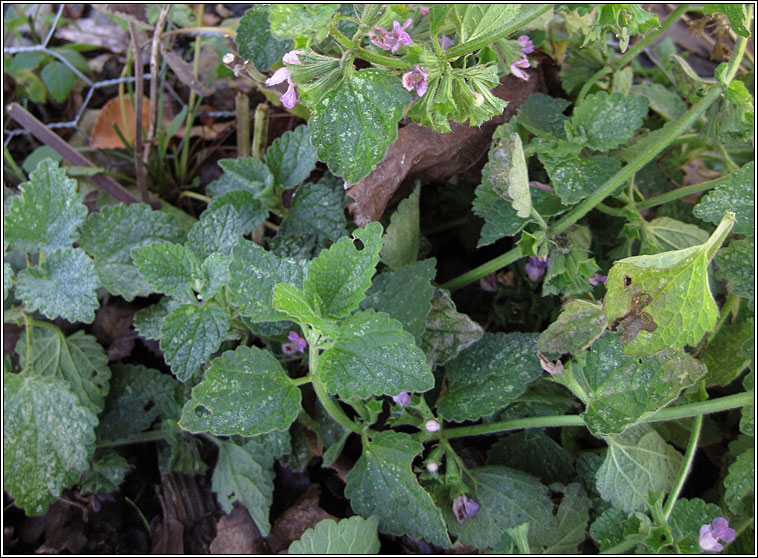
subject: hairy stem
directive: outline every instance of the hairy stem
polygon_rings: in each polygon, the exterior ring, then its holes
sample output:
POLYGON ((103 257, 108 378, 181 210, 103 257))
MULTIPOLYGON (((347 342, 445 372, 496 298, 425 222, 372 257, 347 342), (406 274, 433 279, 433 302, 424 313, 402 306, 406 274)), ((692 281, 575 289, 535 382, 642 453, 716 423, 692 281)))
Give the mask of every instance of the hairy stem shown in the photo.
POLYGON ((687 477, 691 469, 695 453, 702 428, 703 416, 700 415, 695 417, 692 423, 691 434, 680 471, 673 488, 670 493, 664 509, 664 519, 668 520, 670 516, 687 477))
POLYGON ((347 416, 337 402, 331 398, 320 378, 318 369, 319 353, 319 349, 309 342, 309 365, 311 381, 312 385, 317 396, 324 408, 334 420, 349 430, 356 433, 361 434, 363 430, 356 423, 347 416))

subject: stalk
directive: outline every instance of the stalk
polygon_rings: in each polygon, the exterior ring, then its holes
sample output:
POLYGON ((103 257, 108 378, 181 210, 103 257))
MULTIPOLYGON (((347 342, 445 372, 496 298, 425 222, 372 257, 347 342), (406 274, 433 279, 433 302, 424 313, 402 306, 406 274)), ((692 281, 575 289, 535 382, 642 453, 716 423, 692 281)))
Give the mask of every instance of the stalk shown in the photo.
POLYGON ((687 477, 691 469, 694 457, 702 427, 703 416, 701 415, 694 418, 690 437, 680 472, 676 480, 674 487, 670 493, 664 509, 664 519, 667 520, 670 516, 687 477))

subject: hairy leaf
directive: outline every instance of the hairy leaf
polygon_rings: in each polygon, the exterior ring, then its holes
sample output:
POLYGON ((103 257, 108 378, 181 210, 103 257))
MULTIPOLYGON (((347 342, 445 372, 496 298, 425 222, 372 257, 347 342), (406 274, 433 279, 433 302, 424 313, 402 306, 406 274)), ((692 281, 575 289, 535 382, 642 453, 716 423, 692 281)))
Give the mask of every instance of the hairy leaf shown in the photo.
POLYGON ((382 247, 380 251, 380 256, 383 263, 394 269, 416 262, 418 255, 420 236, 419 226, 420 216, 419 210, 420 186, 417 185, 409 197, 400 202, 396 211, 392 214, 389 224, 382 240, 382 247))
POLYGON ((577 483, 572 483, 565 486, 555 483, 550 485, 551 492, 559 490, 564 494, 555 516, 557 527, 549 544, 544 550, 542 554, 578 554, 580 550, 576 549, 586 538, 587 525, 590 516, 589 511, 592 504, 581 484, 577 483))
POLYGON ((708 239, 710 234, 695 225, 686 223, 667 217, 660 217, 643 224, 640 254, 654 254, 664 251, 677 250, 705 243, 708 239))
POLYGON ((524 219, 531 215, 532 203, 525 157, 520 136, 516 133, 508 134, 505 127, 501 126, 496 130, 490 150, 488 162, 482 171, 482 179, 491 182, 495 193, 503 199, 509 202, 519 218, 524 219))
POLYGON ((4 230, 5 240, 15 249, 30 253, 49 252, 70 247, 78 238, 77 228, 84 220, 87 214, 87 210, 76 191, 76 181, 67 177, 65 171, 59 168, 58 163, 49 158, 40 162, 30 176, 30 181, 19 185, 21 195, 14 197, 4 221, 4 230))
POLYGON ((565 204, 575 204, 591 194, 605 183, 622 167, 620 161, 603 156, 594 156, 588 159, 578 159, 574 156, 556 157, 544 153, 539 155, 539 159, 544 164, 556 192, 565 204))
POLYGON ((507 24, 511 20, 517 17, 524 8, 523 6, 512 4, 454 4, 450 16, 460 38, 460 43, 466 43, 487 35, 507 24))
POLYGON ((239 229, 242 234, 247 234, 251 232, 264 222, 269 212, 260 201, 258 201, 252 193, 246 190, 233 190, 213 199, 201 216, 201 220, 208 214, 216 211, 228 205, 232 206, 238 214, 239 218, 239 229))
POLYGON ((260 197, 265 191, 272 186, 273 181, 273 177, 267 166, 261 161, 252 157, 239 157, 235 159, 223 159, 218 161, 218 164, 231 179, 232 183, 214 190, 210 192, 214 197, 230 191, 242 189, 250 191, 256 198, 260 197))
POLYGON ((326 162, 333 173, 354 184, 365 178, 384 157, 390 144, 397 138, 397 124, 401 117, 403 109, 410 101, 410 96, 397 78, 377 69, 368 69, 352 72, 324 95, 314 108, 309 122, 313 145, 317 148, 319 159, 326 162))
POLYGON ((414 342, 413 336, 403 330, 401 323, 386 314, 364 309, 343 320, 335 344, 322 354, 319 364, 319 373, 330 393, 336 393, 345 398, 357 396, 363 398, 373 395, 396 395, 402 391, 413 392, 423 392, 434 386, 434 380, 423 353, 414 342))
POLYGON ((728 17, 732 30, 739 35, 745 37, 750 37, 751 34, 749 29, 750 21, 747 15, 743 4, 710 4, 704 4, 704 14, 711 14, 720 12, 728 17))
POLYGON ((755 233, 754 211, 755 203, 755 163, 751 161, 738 170, 731 173, 719 181, 715 188, 707 193, 693 209, 694 215, 706 221, 716 224, 720 222, 726 212, 734 212, 736 216, 736 221, 733 232, 751 235, 755 233))
POLYGON ((578 299, 567 301, 556 320, 544 331, 540 335, 538 343, 538 351, 545 353, 557 353, 561 354, 570 353, 577 354, 590 346, 605 330, 608 326, 608 322, 601 305, 578 299))
POLYGON ((291 188, 300 184, 308 177, 315 167, 317 160, 316 150, 311 143, 310 131, 307 125, 301 125, 291 131, 287 131, 272 142, 266 152, 265 161, 273 176, 274 183, 285 188, 291 188))
POLYGON ((346 477, 345 496, 350 499, 352 508, 363 516, 379 516, 379 530, 399 535, 405 534, 413 538, 420 538, 447 548, 450 543, 440 511, 433 502, 430 496, 419 484, 411 469, 412 460, 423 450, 422 444, 414 440, 408 434, 391 431, 375 433, 371 439, 366 441, 361 457, 346 477))
POLYGON ((554 98, 541 93, 529 96, 519 109, 518 116, 518 124, 524 127, 533 134, 549 139, 562 140, 566 139, 564 123, 568 121, 568 117, 563 114, 564 110, 572 103, 566 99, 554 98))
POLYGON ((486 333, 479 341, 460 352, 458 356, 446 365, 446 373, 449 383, 449 387, 439 406, 439 412, 445 419, 455 421, 474 420, 497 411, 518 398, 532 381, 539 377, 542 373, 537 356, 537 333, 486 333))
POLYGON ((674 448, 669 445, 648 424, 640 424, 630 428, 622 434, 605 438, 609 445, 604 461, 596 475, 596 488, 603 500, 610 502, 613 506, 627 512, 647 509, 649 493, 659 491, 667 491, 671 489, 681 466, 682 457, 674 448))
POLYGON ((691 499, 678 498, 676 502, 668 521, 673 538, 682 553, 702 554, 702 550, 699 545, 699 532, 702 525, 709 524, 717 517, 723 516, 723 512, 717 505, 706 502, 699 498, 691 499))
POLYGON ((572 135, 586 138, 587 146, 598 151, 608 151, 622 145, 642 124, 642 120, 648 110, 648 99, 641 96, 601 92, 588 95, 575 107, 571 119, 572 135))
POLYGON ((180 421, 182 427, 193 432, 210 432, 216 435, 228 435, 237 434, 252 436, 276 430, 286 430, 295 419, 300 409, 300 391, 292 382, 274 356, 270 353, 256 347, 241 346, 213 360, 205 375, 204 380, 193 389, 192 398, 185 404, 180 421))
POLYGON ((722 249, 717 253, 715 262, 726 278, 731 282, 735 294, 747 299, 752 303, 754 299, 755 271, 755 245, 753 237, 731 241, 727 247, 722 249))
POLYGON ((83 476, 81 484, 81 494, 104 494, 118 490, 126 475, 132 467, 125 458, 118 454, 113 452, 109 452, 93 460, 90 464, 90 468, 83 476))
POLYGON ((270 7, 269 16, 272 36, 281 39, 293 39, 303 35, 313 39, 314 43, 322 42, 328 32, 328 26, 339 4, 275 4, 270 7))
POLYGON ((203 306, 195 305, 182 305, 171 312, 165 319, 161 328, 160 347, 167 362, 176 378, 185 383, 199 367, 208 360, 211 355, 218 350, 229 327, 229 315, 220 307, 214 304, 207 304, 203 306))
POLYGON ((231 256, 233 248, 242 240, 242 230, 240 217, 232 205, 227 204, 209 213, 205 212, 189 232, 186 246, 193 251, 199 261, 202 261, 210 255, 216 253, 231 256))
POLYGON ((513 236, 531 220, 520 218, 510 202, 498 194, 493 183, 483 175, 481 184, 475 189, 475 198, 472 205, 472 209, 475 214, 485 220, 477 247, 488 245, 506 236, 513 236))
POLYGON ((247 10, 239 22, 235 39, 239 47, 239 54, 246 60, 250 60, 258 71, 267 72, 287 51, 291 50, 294 44, 291 40, 279 40, 270 33, 268 13, 270 9, 266 6, 256 5, 247 10))
POLYGON ((725 489, 724 496, 724 501, 728 509, 734 514, 739 515, 750 511, 749 506, 745 507, 746 498, 753 495, 755 491, 755 452, 754 448, 749 448, 737 456, 736 461, 729 466, 728 473, 723 481, 725 489))
POLYGON ((380 544, 377 532, 378 520, 376 516, 365 519, 359 516, 355 516, 337 521, 330 519, 322 520, 312 528, 305 530, 299 540, 292 542, 288 550, 288 554, 337 554, 344 555, 367 554, 377 554, 380 548, 380 544))
POLYGON ((461 351, 480 339, 485 331, 480 326, 465 314, 458 312, 449 292, 435 287, 431 303, 431 309, 427 317, 421 345, 427 356, 427 361, 432 368, 446 363, 461 351))
POLYGON ((714 383, 725 387, 740 375, 743 370, 754 363, 754 338, 755 326, 752 318, 736 324, 726 323, 722 325, 717 334, 709 343, 706 350, 702 355, 702 361, 707 365, 709 373, 709 384, 714 383))
POLYGON ((94 262, 79 248, 66 248, 48 254, 39 266, 26 268, 18 273, 16 295, 23 300, 29 311, 38 310, 51 319, 62 317, 71 322, 81 321, 87 323, 93 322, 99 303, 95 292, 98 285, 94 262))
POLYGON ((501 465, 529 473, 539 478, 543 482, 569 482, 575 475, 572 455, 541 430, 534 429, 521 431, 497 442, 488 450, 487 459, 487 465, 501 465))
POLYGON ((140 272, 147 282, 160 292, 174 295, 189 294, 195 283, 194 279, 199 274, 199 263, 193 251, 187 247, 169 242, 160 242, 136 248, 132 252, 132 257, 140 272))

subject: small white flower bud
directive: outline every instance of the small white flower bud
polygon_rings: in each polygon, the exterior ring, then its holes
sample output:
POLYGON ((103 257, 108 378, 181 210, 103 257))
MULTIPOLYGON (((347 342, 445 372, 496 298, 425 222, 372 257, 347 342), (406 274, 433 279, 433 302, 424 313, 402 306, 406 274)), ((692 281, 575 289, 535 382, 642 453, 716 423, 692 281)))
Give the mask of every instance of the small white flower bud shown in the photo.
POLYGON ((437 432, 440 430, 440 423, 433 419, 429 419, 431 420, 427 420, 425 424, 425 428, 428 432, 432 433, 437 432))
POLYGON ((431 473, 435 473, 439 470, 439 465, 435 462, 429 462, 426 466, 428 472, 431 473))
POLYGON ((223 55, 222 62, 227 65, 228 65, 232 64, 235 60, 235 55, 230 52, 223 55))

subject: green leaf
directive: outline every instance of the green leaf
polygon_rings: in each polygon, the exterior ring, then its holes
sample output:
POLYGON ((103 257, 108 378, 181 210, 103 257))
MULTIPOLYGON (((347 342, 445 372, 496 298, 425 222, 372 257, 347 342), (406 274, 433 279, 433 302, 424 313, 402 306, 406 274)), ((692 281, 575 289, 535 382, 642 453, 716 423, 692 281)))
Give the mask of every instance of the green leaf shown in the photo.
POLYGON ((711 14, 719 12, 727 16, 729 20, 732 30, 739 35, 745 37, 750 37, 751 35, 749 28, 750 20, 747 15, 743 4, 703 4, 704 14, 711 14))
POLYGON ((208 465, 204 462, 200 454, 200 439, 183 432, 172 419, 161 424, 164 431, 169 431, 164 439, 167 445, 161 448, 158 457, 158 467, 161 475, 178 472, 188 475, 202 474, 208 469, 208 465))
POLYGON ((537 333, 486 333, 479 341, 459 353, 457 357, 446 365, 446 373, 449 383, 448 393, 444 397, 439 406, 439 412, 445 419, 454 421, 475 420, 483 416, 491 414, 517 399, 525 390, 528 384, 540 376, 542 372, 537 355, 537 333))
POLYGON ((455 27, 460 39, 460 45, 488 35, 507 25, 509 21, 516 18, 525 7, 513 4, 455 4, 449 15, 450 19, 455 27))
POLYGON ((17 506, 25 510, 28 515, 42 515, 61 494, 62 489, 77 482, 88 466, 88 460, 94 451, 96 415, 79 401, 62 378, 9 374, 5 373, 3 385, 3 477, 4 489, 9 491, 17 506))
POLYGON ((295 419, 300 410, 301 392, 292 382, 274 356, 270 353, 256 347, 241 346, 213 360, 205 375, 204 380, 193 389, 192 398, 185 404, 180 421, 182 428, 195 432, 210 432, 216 435, 240 434, 246 436, 253 436, 275 430, 286 430, 295 419))
POLYGON ((754 299, 755 269, 755 245, 753 237, 739 240, 732 240, 728 246, 717 253, 715 261, 723 275, 730 281, 734 293, 748 300, 753 304, 754 299))
POLYGON ((672 535, 680 552, 690 554, 699 554, 703 552, 699 545, 699 532, 702 525, 711 523, 714 518, 723 516, 723 512, 717 505, 706 502, 699 498, 691 499, 678 498, 668 520, 672 535))
POLYGON ((686 112, 687 106, 675 90, 658 83, 648 82, 632 85, 631 92, 635 95, 639 95, 648 98, 650 104, 650 108, 668 120, 676 120, 686 112))
POLYGON ((551 492, 559 490, 563 493, 563 498, 556 513, 557 528, 549 545, 543 550, 543 554, 553 555, 558 554, 576 554, 580 552, 576 549, 586 539, 587 524, 589 520, 589 510, 592 504, 580 483, 572 483, 565 486, 556 483, 550 485, 551 492))
POLYGON ((3 286, 4 300, 6 300, 10 292, 13 287, 14 279, 14 272, 13 268, 10 263, 4 261, 3 286))
POLYGON ((291 543, 288 550, 288 554, 336 554, 345 555, 368 554, 378 554, 380 547, 380 542, 377 534, 378 518, 375 516, 365 519, 359 516, 355 516, 336 522, 331 519, 322 520, 313 527, 305 530, 299 539, 291 543))
POLYGON ((240 218, 233 206, 227 204, 216 210, 209 213, 204 213, 188 234, 187 245, 195 254, 200 262, 213 253, 219 253, 231 256, 233 248, 242 240, 242 232, 240 218))
POLYGON ((557 194, 565 204, 575 204, 594 192, 612 177, 621 167, 620 161, 603 156, 594 156, 587 159, 578 159, 574 156, 554 157, 545 153, 540 153, 539 160, 543 163, 557 194))
POLYGON ((48 159, 39 163, 36 169, 30 174, 30 181, 20 185, 21 195, 14 197, 4 221, 5 240, 15 249, 30 253, 47 252, 70 247, 78 238, 77 228, 87 215, 87 210, 76 191, 76 181, 67 177, 64 170, 58 167, 58 163, 48 159))
POLYGON ((230 278, 229 266, 231 262, 231 257, 219 252, 214 252, 209 255, 200 267, 199 277, 205 285, 201 288, 198 297, 204 300, 208 300, 216 294, 220 288, 228 283, 230 278))
POLYGON ((170 242, 160 242, 139 247, 131 251, 133 260, 144 279, 158 291, 172 295, 189 294, 195 285, 195 279, 199 273, 199 263, 193 251, 187 247, 170 242))
POLYGON ((733 232, 754 236, 755 228, 754 220, 755 188, 754 184, 755 174, 755 163, 751 161, 738 170, 719 180, 714 189, 708 192, 693 209, 694 215, 710 223, 719 224, 725 212, 735 212, 737 220, 733 232))
MULTIPOLYGON (((754 420, 755 406, 753 401, 751 403, 742 407, 741 412, 741 417, 739 427, 741 432, 749 436, 754 436, 754 420)), ((755 384, 755 379, 753 370, 752 369, 744 376, 742 383, 744 390, 752 389, 755 384)))
POLYGON ((171 312, 166 318, 161 328, 160 347, 164 354, 164 358, 179 381, 186 382, 199 367, 208 360, 211 355, 218 350, 229 328, 229 315, 219 306, 212 304, 200 305, 186 305, 180 306, 171 312))
POLYGON ((242 315, 248 317, 254 322, 268 322, 288 319, 287 315, 273 308, 272 304, 275 284, 286 283, 293 286, 302 287, 304 274, 310 265, 309 261, 286 258, 280 258, 252 242, 244 240, 233 250, 233 259, 229 268, 231 278, 229 284, 229 295, 231 302, 239 308, 242 315))
POLYGON ((450 533, 457 537, 460 543, 473 545, 482 550, 495 547, 507 529, 528 522, 528 539, 531 546, 541 546, 549 544, 554 536, 556 522, 553 513, 553 504, 548 495, 548 488, 531 475, 501 466, 488 466, 469 470, 475 487, 470 497, 481 507, 476 515, 459 523, 452 512, 451 505, 442 508, 450 533))
POLYGON ((412 335, 404 331, 400 322, 383 313, 378 313, 373 310, 362 310, 348 317, 341 323, 340 330, 334 345, 322 354, 319 364, 319 373, 329 392, 338 394, 344 398, 356 397, 364 398, 374 395, 396 395, 402 391, 413 392, 423 392, 434 386, 434 380, 423 353, 416 345, 412 335))
POLYGON ((244 16, 240 19, 235 38, 240 54, 244 59, 252 62, 256 69, 262 72, 266 72, 276 63, 280 60, 285 53, 293 48, 294 44, 291 40, 279 40, 271 34, 269 26, 269 8, 265 6, 253 6, 245 12, 244 16))
POLYGON ((412 460, 423 450, 423 446, 408 434, 384 430, 373 435, 372 439, 365 441, 363 453, 346 478, 345 496, 350 499, 353 511, 364 516, 379 516, 379 530, 399 535, 405 534, 412 538, 420 538, 447 548, 450 544, 442 516, 429 495, 419 484, 411 469, 412 460))
POLYGON ((326 162, 333 173, 344 178, 349 183, 357 183, 368 175, 378 162, 383 160, 389 146, 397 137, 397 124, 402 115, 403 109, 410 101, 410 95, 403 87, 398 78, 378 69, 368 69, 351 72, 340 82, 328 91, 314 107, 309 123, 313 145, 317 148, 319 159, 326 162))
POLYGON ((246 190, 233 190, 213 199, 201 216, 201 220, 208 214, 216 211, 228 205, 232 206, 237 212, 239 219, 239 229, 242 234, 248 234, 254 230, 265 221, 269 213, 267 208, 259 201, 255 197, 252 193, 246 190))
POLYGON ((79 243, 80 247, 93 259, 100 282, 111 294, 123 296, 128 302, 137 296, 146 296, 153 292, 152 288, 140 274, 132 259, 131 249, 162 241, 173 242, 182 242, 184 237, 173 216, 154 210, 147 204, 138 203, 129 205, 118 204, 103 207, 99 212, 90 214, 82 227, 79 243))
POLYGON ((729 511, 736 515, 740 515, 751 511, 749 502, 754 499, 752 497, 755 491, 755 452, 754 448, 749 448, 737 456, 736 461, 729 466, 728 472, 723 482, 725 487, 724 498, 724 502, 729 511), (751 498, 747 499, 749 495, 751 498), (748 502, 747 506, 744 504, 748 502))
POLYGON ((166 317, 175 309, 184 304, 190 304, 194 303, 194 299, 187 294, 183 297, 164 297, 157 303, 142 309, 135 313, 134 318, 134 327, 140 334, 147 339, 160 339, 160 329, 164 322, 166 317))
POLYGON ((308 294, 294 286, 283 283, 278 283, 274 289, 273 304, 275 308, 281 311, 302 325, 309 324, 322 334, 331 337, 338 335, 337 324, 333 321, 322 317, 320 310, 320 301, 311 299, 308 294))
POLYGON ((346 316, 359 305, 369 287, 378 262, 381 245, 382 225, 374 221, 363 228, 356 229, 353 233, 353 238, 343 237, 328 249, 322 251, 318 257, 312 261, 303 283, 304 290, 311 295, 317 295, 323 304, 323 312, 326 317, 341 318, 346 316), (363 245, 361 251, 356 247, 353 239, 360 240, 363 245))
POLYGON ((480 339, 485 330, 465 314, 458 312, 449 292, 436 287, 431 300, 431 309, 427 317, 421 345, 427 357, 427 361, 431 368, 444 364, 454 357, 461 351, 480 339))
POLYGON ((540 335, 538 343, 538 350, 543 353, 554 353, 563 354, 567 353, 578 354, 589 347, 605 330, 608 326, 608 321, 601 306, 592 302, 576 299, 567 302, 556 320, 544 331, 540 335))
POLYGON ((683 58, 676 54, 672 54, 668 56, 667 65, 669 72, 673 78, 673 82, 678 92, 690 102, 694 103, 700 100, 715 83, 715 80, 706 80, 700 77, 693 69, 683 58))
POLYGON ((99 304, 95 291, 98 285, 94 263, 84 251, 78 248, 68 248, 49 253, 38 267, 29 267, 19 272, 16 287, 16 296, 22 299, 30 311, 38 310, 51 319, 62 317, 71 322, 79 321, 89 323, 93 321, 99 304))
POLYGON ((714 383, 721 386, 726 386, 739 376, 742 371, 753 363, 754 332, 755 328, 753 320, 750 319, 736 324, 726 323, 722 325, 715 337, 711 340, 702 356, 702 360, 707 366, 709 373, 709 384, 714 383))
POLYGON ((334 13, 340 4, 273 4, 269 10, 269 16, 272 36, 279 39, 294 39, 301 36, 306 36, 313 39, 314 44, 322 41, 328 33, 328 27, 334 13))
POLYGON ((640 254, 653 254, 664 251, 677 250, 705 243, 709 237, 709 233, 695 225, 689 224, 667 217, 660 217, 642 225, 642 236, 640 250, 640 254))
POLYGON ((433 258, 405 266, 393 271, 386 271, 376 276, 366 293, 366 297, 360 304, 361 309, 373 308, 379 312, 385 312, 391 317, 401 322, 403 329, 413 335, 419 346, 426 327, 427 317, 431 309, 431 299, 435 289, 431 284, 431 280, 435 277, 436 272, 435 268, 436 262, 433 258))
POLYGON ((519 109, 518 116, 518 124, 524 127, 531 133, 548 139, 561 140, 566 140, 565 125, 568 120, 563 111, 571 104, 567 99, 554 98, 541 93, 537 93, 528 97, 519 109))
POLYGON ((397 269, 409 264, 416 262, 418 255, 420 236, 419 226, 420 218, 419 202, 420 198, 420 188, 418 184, 409 197, 400 202, 397 209, 392 215, 388 226, 383 238, 380 253, 381 261, 393 269, 397 269))
POLYGON ((301 125, 291 131, 287 131, 272 142, 265 153, 265 161, 273 176, 274 183, 285 188, 292 188, 303 182, 315 168, 317 160, 316 150, 311 143, 311 134, 307 125, 301 125))
POLYGON ((58 327, 50 325, 45 327, 35 326, 31 328, 31 352, 27 353, 27 349, 25 336, 19 339, 16 348, 22 367, 32 375, 65 379, 70 390, 79 400, 80 404, 95 413, 102 411, 106 395, 109 390, 109 382, 111 375, 106 354, 94 337, 80 330, 66 338, 58 327), (26 362, 28 353, 31 361, 26 362))
POLYGON ((619 337, 608 333, 594 342, 583 367, 573 361, 567 365, 589 396, 588 406, 582 416, 589 429, 597 436, 619 433, 672 402, 679 394, 681 390, 690 386, 707 373, 707 369, 702 363, 683 351, 664 350, 649 356, 632 357, 625 355, 619 337))
POLYGON ((674 448, 664 442, 662 438, 648 424, 641 424, 630 428, 622 434, 605 438, 609 445, 604 461, 596 475, 596 488, 601 497, 615 507, 627 512, 647 510, 648 496, 651 492, 668 491, 672 488, 681 465, 682 457, 674 448))
POLYGON ((622 145, 642 124, 642 120, 648 110, 648 101, 645 97, 634 95, 624 95, 617 93, 609 94, 603 91, 588 95, 576 106, 572 114, 571 123, 572 134, 576 137, 586 137, 586 146, 599 151, 608 151, 622 145))
POLYGON ((270 532, 269 512, 273 497, 274 486, 273 455, 263 446, 255 440, 248 440, 239 446, 231 440, 218 440, 219 456, 212 478, 212 489, 217 495, 217 499, 226 513, 232 513, 234 501, 239 501, 248 511, 263 536, 267 536, 270 532))
POLYGON ((179 385, 172 377, 157 370, 140 365, 118 364, 113 366, 113 374, 104 412, 101 417, 97 430, 98 441, 105 442, 123 439, 146 430, 162 415, 175 416, 178 412, 178 405, 175 400, 175 391, 179 385))
POLYGON ((65 101, 71 91, 75 77, 72 71, 64 64, 56 60, 52 60, 43 67, 40 75, 42 80, 51 96, 56 102, 61 103, 65 101))
POLYGON ((500 440, 491 447, 487 454, 487 465, 501 465, 529 473, 538 477, 544 483, 559 482, 569 482, 575 475, 572 455, 541 430, 524 430, 500 440))
POLYGON ((591 290, 591 286, 588 281, 599 269, 593 258, 588 258, 591 240, 590 228, 582 225, 573 227, 555 239, 550 248, 548 267, 544 276, 542 292, 543 296, 559 294, 566 297, 583 293, 591 290))
POLYGON ((345 196, 341 180, 325 178, 317 183, 306 183, 296 190, 292 198, 290 208, 271 246, 293 236, 302 242, 311 242, 319 249, 328 243, 333 242, 347 234, 346 226, 347 222, 344 214, 345 196))
POLYGON ((494 132, 493 143, 490 149, 488 162, 482 171, 482 178, 492 184, 494 192, 503 199, 509 202, 519 218, 524 219, 530 217, 532 206, 526 162, 520 136, 516 133, 508 134, 506 125, 502 125, 494 132))
POLYGON ((239 157, 235 159, 223 159, 218 161, 219 166, 223 169, 225 173, 231 180, 231 184, 226 184, 223 188, 219 187, 215 191, 211 189, 211 195, 217 196, 227 192, 241 189, 249 191, 257 198, 261 196, 273 183, 273 177, 267 166, 261 161, 252 157, 239 157))
POLYGON ((510 202, 498 194, 493 183, 483 174, 481 184, 475 189, 475 198, 472 205, 472 209, 475 214, 485 220, 477 247, 481 247, 492 243, 506 236, 513 236, 525 226, 530 220, 520 218, 510 202))
MULTIPOLYGON (((592 524, 589 531, 591 536, 598 544, 601 551, 605 551, 627 539, 634 539, 639 542, 650 532, 651 522, 647 515, 638 512, 630 515, 619 509, 611 507, 602 512, 592 524)), ((632 547, 637 546, 636 542, 632 547)))
POLYGON ((620 326, 624 332, 625 350, 626 354, 652 353, 665 349, 677 350, 688 344, 696 345, 705 333, 714 328, 719 313, 708 284, 707 269, 708 263, 725 239, 734 221, 734 215, 725 215, 720 225, 706 243, 677 251, 666 252, 650 256, 637 256, 616 261, 608 274, 607 293, 604 302, 605 312, 615 331, 620 326))
POLYGON ((113 452, 109 452, 93 460, 90 464, 90 468, 83 476, 80 489, 82 494, 104 494, 118 490, 126 475, 132 467, 125 458, 118 454, 113 452))

